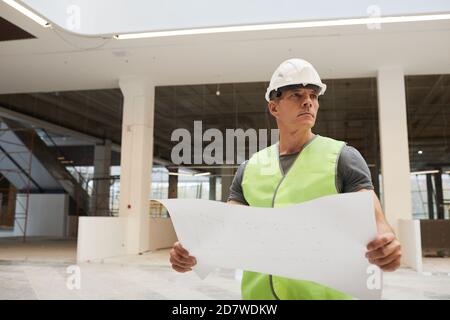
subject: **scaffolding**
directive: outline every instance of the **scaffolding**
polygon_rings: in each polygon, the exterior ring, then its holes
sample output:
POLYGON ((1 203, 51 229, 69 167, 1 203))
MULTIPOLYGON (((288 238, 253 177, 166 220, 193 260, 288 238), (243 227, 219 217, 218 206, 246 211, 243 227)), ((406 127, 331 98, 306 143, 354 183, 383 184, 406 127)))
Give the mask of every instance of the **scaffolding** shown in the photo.
POLYGON ((65 192, 70 194, 71 201, 69 203, 69 215, 79 216, 88 214, 88 202, 87 183, 83 176, 66 156, 54 141, 46 130, 39 128, 23 128, 11 127, 6 120, 0 119, 0 177, 3 176, 16 187, 17 191, 16 198, 16 208, 14 218, 14 223, 16 231, 13 236, 22 235, 25 243, 27 236, 27 230, 29 222, 30 210, 29 211, 30 193, 45 193, 45 190, 34 179, 33 159, 36 161, 35 155, 39 150, 41 142, 47 147, 51 147, 51 158, 47 158, 47 161, 53 157, 60 164, 54 163, 52 165, 55 170, 60 165, 64 170, 54 177, 61 185, 65 192))

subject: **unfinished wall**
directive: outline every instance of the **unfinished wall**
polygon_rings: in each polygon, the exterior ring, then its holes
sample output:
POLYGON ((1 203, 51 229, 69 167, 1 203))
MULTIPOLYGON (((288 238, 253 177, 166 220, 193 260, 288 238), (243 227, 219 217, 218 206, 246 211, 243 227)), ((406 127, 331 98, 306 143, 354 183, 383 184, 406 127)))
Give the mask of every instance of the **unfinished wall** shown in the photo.
POLYGON ((25 215, 26 201, 27 197, 23 195, 18 195, 16 201, 16 219, 14 225, 14 229, 8 232, 1 232, 0 237, 22 236, 25 229, 25 221, 27 221, 26 236, 61 237, 66 237, 68 208, 68 195, 64 194, 30 194, 29 197, 27 219, 25 219, 25 215))

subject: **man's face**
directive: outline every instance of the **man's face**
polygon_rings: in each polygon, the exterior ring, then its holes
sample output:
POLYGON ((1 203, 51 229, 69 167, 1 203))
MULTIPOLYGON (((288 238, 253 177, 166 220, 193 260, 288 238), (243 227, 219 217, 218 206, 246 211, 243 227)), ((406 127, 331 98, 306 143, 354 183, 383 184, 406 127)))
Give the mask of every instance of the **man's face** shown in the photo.
POLYGON ((318 110, 319 109, 318 94, 317 90, 308 88, 297 88, 283 91, 281 97, 269 102, 269 109, 272 115, 276 118, 278 123, 292 129, 310 129, 314 126, 318 110))

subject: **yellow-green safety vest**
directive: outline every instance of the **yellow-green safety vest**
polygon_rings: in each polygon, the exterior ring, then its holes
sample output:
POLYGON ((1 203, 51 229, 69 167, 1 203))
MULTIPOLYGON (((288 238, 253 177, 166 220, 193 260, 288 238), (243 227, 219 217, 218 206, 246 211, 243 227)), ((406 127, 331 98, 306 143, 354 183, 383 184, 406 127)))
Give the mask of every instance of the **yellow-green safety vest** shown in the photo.
MULTIPOLYGON (((264 149, 254 154, 249 160, 244 171, 242 183, 244 197, 250 206, 261 207, 282 207, 297 204, 324 196, 337 194, 336 183, 337 162, 345 142, 339 141, 318 135, 300 152, 295 161, 287 172, 283 174, 279 158, 278 143, 264 149)), ((337 299, 354 299, 349 295, 311 281, 295 280, 277 276, 248 271, 244 271, 241 287, 242 298, 251 300, 298 299, 318 299, 322 300, 337 299)))

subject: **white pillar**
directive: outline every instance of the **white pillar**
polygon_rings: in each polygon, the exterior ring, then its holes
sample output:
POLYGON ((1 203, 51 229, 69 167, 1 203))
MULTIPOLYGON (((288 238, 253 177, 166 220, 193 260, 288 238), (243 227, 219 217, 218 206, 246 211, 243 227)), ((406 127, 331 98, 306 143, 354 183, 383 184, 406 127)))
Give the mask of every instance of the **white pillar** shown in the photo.
POLYGON ((153 151, 154 103, 154 85, 147 79, 136 77, 120 78, 119 85, 124 97, 122 133, 121 154, 121 182, 119 216, 127 219, 125 238, 126 253, 131 254, 141 253, 149 250, 149 204, 153 151))
POLYGON ((402 244, 403 257, 402 261, 404 265, 412 267, 417 270, 421 269, 420 231, 417 230, 417 224, 407 223, 412 217, 410 174, 407 121, 404 74, 400 66, 383 67, 378 70, 377 82, 378 86, 378 103, 382 176, 384 212, 389 223, 395 230, 402 244))
POLYGON ((383 187, 384 208, 385 214, 391 226, 398 230, 398 219, 412 219, 410 175, 410 169, 407 126, 406 105, 404 79, 404 75, 401 68, 397 67, 388 67, 379 69, 377 78, 378 84, 378 103, 382 175, 383 187))
POLYGON ((111 155, 111 141, 107 139, 103 145, 96 145, 94 151, 94 185, 93 187, 94 191, 91 200, 91 211, 94 215, 105 216, 109 215, 110 191, 110 183, 109 176, 110 178, 111 155))

